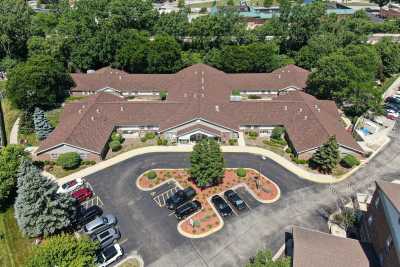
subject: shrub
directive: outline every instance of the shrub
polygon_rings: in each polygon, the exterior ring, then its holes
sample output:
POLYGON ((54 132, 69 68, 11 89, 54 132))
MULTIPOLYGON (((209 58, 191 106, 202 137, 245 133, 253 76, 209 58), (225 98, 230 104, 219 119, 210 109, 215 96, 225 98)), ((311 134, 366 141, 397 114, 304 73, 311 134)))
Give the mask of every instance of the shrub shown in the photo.
POLYGON ((263 142, 264 144, 269 146, 278 148, 282 149, 283 147, 283 145, 279 143, 275 142, 271 140, 263 140, 263 142))
POLYGON ((207 8, 206 7, 202 7, 200 10, 200 13, 207 13, 207 8))
POLYGON ((83 160, 82 163, 84 165, 95 165, 96 163, 96 161, 92 160, 83 160))
POLYGON ((236 140, 238 139, 229 139, 228 143, 229 141, 229 145, 236 145, 238 141, 236 140))
POLYGON ((249 94, 248 99, 254 99, 252 100, 261 99, 261 96, 257 95, 250 95, 249 94))
POLYGON ((140 141, 141 139, 141 143, 142 141, 143 143, 147 141, 148 140, 144 137, 141 137, 140 141))
POLYGON ((300 159, 297 157, 293 155, 291 155, 291 157, 292 161, 296 163, 297 164, 307 164, 308 162, 308 160, 300 159))
POLYGON ((285 149, 285 152, 289 154, 292 154, 292 151, 290 147, 289 147, 285 149))
POLYGON ((157 145, 162 145, 166 146, 168 144, 168 140, 160 138, 158 138, 157 141, 157 145))
POLYGON ((120 133, 114 132, 113 131, 111 138, 112 141, 117 141, 121 143, 125 140, 124 139, 120 133))
POLYGON ((68 153, 64 153, 59 156, 56 162, 57 165, 62 166, 62 168, 67 169, 74 169, 79 167, 81 162, 81 159, 79 154, 75 152, 66 152, 68 153))
POLYGON ((165 91, 160 91, 159 94, 160 100, 164 100, 162 101, 166 100, 167 96, 167 92, 165 91))
POLYGON ((271 139, 278 140, 282 140, 282 135, 285 131, 286 130, 282 127, 275 127, 272 132, 271 137, 271 139))
POLYGON ((354 156, 349 154, 342 158, 340 163, 343 167, 347 168, 351 168, 360 164, 360 161, 354 156))
POLYGON ((156 172, 154 171, 150 171, 146 173, 146 177, 151 180, 155 179, 157 176, 156 172))
POLYGON ((109 144, 109 146, 113 152, 119 151, 120 150, 122 146, 120 142, 116 140, 112 141, 109 144))
POLYGON ((236 170, 236 172, 237 176, 241 177, 245 177, 247 173, 247 172, 244 168, 240 168, 236 170))
POLYGON ((258 136, 259 135, 258 132, 254 131, 249 131, 251 132, 248 132, 249 137, 252 139, 256 139, 258 136))
POLYGON ((232 91, 232 95, 235 96, 240 96, 240 90, 236 89, 232 91))
POLYGON ((156 135, 155 134, 154 132, 147 132, 145 135, 146 140, 154 139, 156 135))

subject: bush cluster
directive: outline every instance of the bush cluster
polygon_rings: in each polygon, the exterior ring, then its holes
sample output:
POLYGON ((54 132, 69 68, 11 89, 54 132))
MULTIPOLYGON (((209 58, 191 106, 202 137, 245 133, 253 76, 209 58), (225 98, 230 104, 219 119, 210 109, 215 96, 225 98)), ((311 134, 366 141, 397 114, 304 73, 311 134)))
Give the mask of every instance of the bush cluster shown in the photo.
POLYGON ((232 145, 232 146, 237 144, 238 142, 238 140, 236 139, 229 139, 228 143, 230 144, 228 145, 232 145))
POLYGON ((117 141, 121 143, 125 140, 124 139, 123 137, 120 133, 114 132, 113 132, 111 137, 111 141, 117 141))
POLYGON ((96 163, 96 161, 92 160, 83 160, 82 163, 82 165, 87 165, 88 166, 97 164, 96 163))
POLYGON ((246 133, 249 135, 248 136, 252 139, 256 139, 259 135, 258 132, 254 131, 250 131, 246 133))
POLYGON ((164 145, 164 146, 168 145, 168 140, 166 139, 158 138, 157 141, 157 145, 164 145))
POLYGON ((343 167, 347 168, 351 168, 360 164, 360 161, 354 156, 349 154, 347 155, 341 159, 340 163, 343 167))
POLYGON ((155 179, 157 176, 156 172, 154 171, 150 171, 146 173, 146 177, 151 180, 155 179))
POLYGON ((240 90, 236 89, 232 91, 232 95, 235 96, 240 96, 240 90))
POLYGON ((300 159, 292 154, 290 156, 292 161, 296 163, 297 164, 306 164, 310 161, 304 159, 300 159))
POLYGON ((271 139, 278 140, 282 140, 282 136, 285 131, 286 130, 282 127, 275 127, 272 132, 271 137, 271 139))
POLYGON ((249 94, 248 99, 257 100, 257 99, 261 99, 261 96, 257 95, 250 95, 249 94))
POLYGON ((119 151, 122 147, 121 143, 119 141, 115 140, 110 142, 109 141, 109 146, 112 151, 114 152, 119 151))
POLYGON ((145 142, 149 140, 154 139, 156 136, 157 135, 153 132, 146 132, 144 137, 141 138, 141 142, 145 142))
POLYGON ((160 100, 164 101, 165 100, 167 99, 167 92, 165 91, 160 91, 159 94, 160 100))
POLYGON ((64 169, 68 170, 70 169, 74 169, 79 167, 81 163, 81 159, 79 154, 75 152, 68 152, 66 153, 60 154, 56 161, 56 164, 60 166, 64 169))
POLYGON ((245 177, 247 173, 247 172, 244 168, 240 168, 236 170, 236 173, 238 177, 245 177))

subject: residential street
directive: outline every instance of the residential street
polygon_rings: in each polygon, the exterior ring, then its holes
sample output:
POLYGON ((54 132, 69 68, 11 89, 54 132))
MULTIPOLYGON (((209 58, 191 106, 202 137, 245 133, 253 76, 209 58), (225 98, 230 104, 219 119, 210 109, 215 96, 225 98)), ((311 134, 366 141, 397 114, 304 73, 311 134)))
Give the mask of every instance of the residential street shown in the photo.
POLYGON ((135 250, 142 255, 147 266, 242 266, 260 248, 269 248, 275 252, 283 244, 285 231, 289 231, 293 224, 327 231, 326 223, 318 211, 321 207, 326 210, 335 206, 336 194, 346 195, 355 190, 364 190, 376 179, 390 180, 398 177, 400 173, 398 169, 400 162, 398 154, 400 147, 399 129, 397 126, 393 133, 393 141, 366 166, 349 179, 344 182, 334 186, 335 190, 330 190, 328 185, 313 184, 297 177, 270 160, 263 161, 260 157, 248 154, 226 154, 227 167, 251 167, 257 169, 262 164, 261 171, 279 185, 282 191, 282 198, 274 204, 260 205, 243 215, 233 218, 227 222, 222 230, 207 238, 195 240, 187 239, 179 235, 176 229, 176 220, 167 210, 158 208, 153 202, 149 193, 138 190, 135 185, 135 180, 138 175, 150 168, 182 168, 188 166, 188 154, 182 153, 169 154, 165 153, 157 154, 149 154, 133 158, 91 176, 87 178, 104 203, 106 211, 114 213, 119 219, 119 223, 124 241, 123 245, 127 252, 135 250))

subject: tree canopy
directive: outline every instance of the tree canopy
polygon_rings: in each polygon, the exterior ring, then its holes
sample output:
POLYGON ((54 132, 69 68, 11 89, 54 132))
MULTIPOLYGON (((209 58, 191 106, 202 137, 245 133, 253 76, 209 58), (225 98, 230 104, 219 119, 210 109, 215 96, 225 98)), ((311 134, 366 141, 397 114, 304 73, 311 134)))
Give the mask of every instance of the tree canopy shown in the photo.
POLYGON ((23 158, 27 156, 25 152, 23 147, 18 145, 9 145, 4 148, 0 150, 0 210, 6 208, 12 202, 11 199, 15 194, 16 190, 17 178, 17 174, 18 168, 23 158))
POLYGON ((250 259, 249 263, 247 263, 245 267, 290 267, 291 265, 291 261, 290 257, 281 257, 274 261, 272 259, 272 255, 271 251, 267 250, 261 250, 259 251, 258 251, 255 257, 250 259))
POLYGON ((206 138, 202 140, 195 145, 190 159, 191 161, 190 175, 196 182, 199 187, 204 187, 215 184, 219 183, 222 179, 224 174, 224 159, 219 144, 215 140, 206 138))
POLYGON ((44 267, 51 267, 55 266, 62 267, 72 266, 79 267, 86 267, 95 266, 96 252, 98 248, 98 244, 87 237, 83 236, 78 239, 72 235, 61 234, 63 235, 56 235, 49 238, 42 245, 34 247, 32 254, 25 265, 27 267, 35 267, 39 266, 44 267))
POLYGON ((313 155, 310 161, 310 164, 314 167, 319 168, 317 169, 323 173, 331 173, 338 163, 340 159, 339 148, 335 136, 331 136, 328 141, 321 146, 313 155))
POLYGON ((71 77, 66 71, 63 66, 50 56, 38 55, 28 59, 27 61, 18 65, 10 71, 6 88, 7 97, 15 107, 28 111, 33 111, 34 107, 39 107, 44 109, 48 109, 56 106, 63 101, 68 91, 73 84, 71 77))

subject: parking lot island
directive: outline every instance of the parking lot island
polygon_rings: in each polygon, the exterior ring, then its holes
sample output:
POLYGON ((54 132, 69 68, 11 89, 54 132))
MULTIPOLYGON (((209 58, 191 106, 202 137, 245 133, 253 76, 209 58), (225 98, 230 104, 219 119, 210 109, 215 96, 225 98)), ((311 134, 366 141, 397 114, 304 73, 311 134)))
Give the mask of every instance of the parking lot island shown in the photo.
POLYGON ((196 195, 194 199, 200 202, 202 206, 201 210, 180 221, 177 226, 178 232, 184 236, 190 238, 202 238, 210 235, 218 231, 223 228, 224 222, 222 218, 210 200, 212 196, 218 195, 222 196, 224 192, 230 189, 235 189, 243 186, 258 202, 265 204, 272 203, 278 200, 280 196, 280 190, 278 185, 254 169, 245 169, 239 177, 237 169, 225 169, 224 176, 221 183, 207 188, 198 188, 185 169, 153 169, 144 173, 136 180, 136 184, 139 189, 146 191, 150 191, 168 183, 175 182, 177 186, 183 189, 190 186, 196 191, 196 195))

